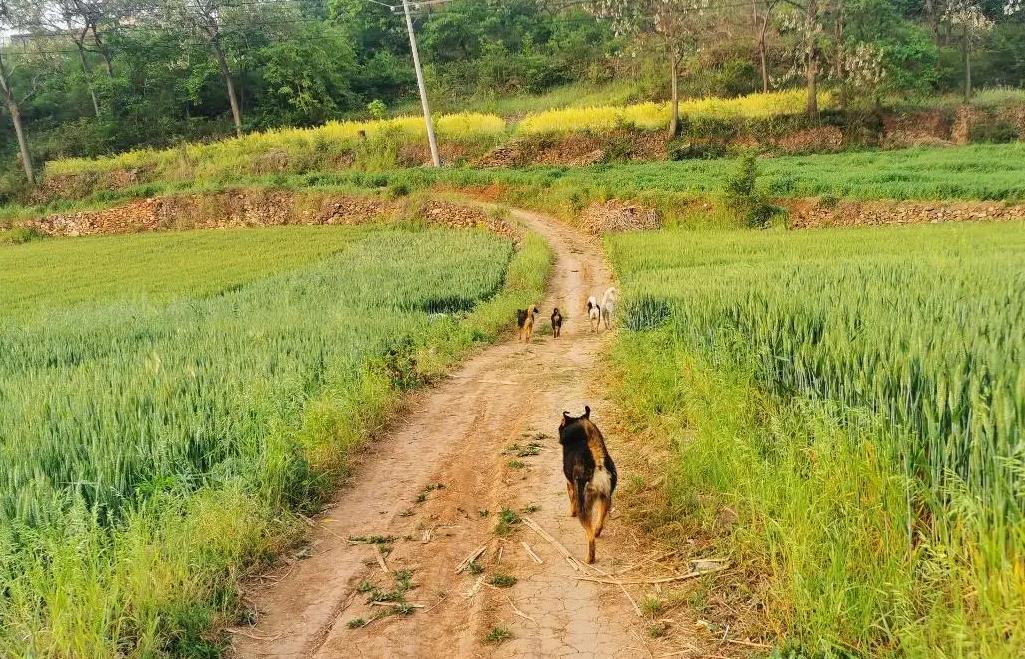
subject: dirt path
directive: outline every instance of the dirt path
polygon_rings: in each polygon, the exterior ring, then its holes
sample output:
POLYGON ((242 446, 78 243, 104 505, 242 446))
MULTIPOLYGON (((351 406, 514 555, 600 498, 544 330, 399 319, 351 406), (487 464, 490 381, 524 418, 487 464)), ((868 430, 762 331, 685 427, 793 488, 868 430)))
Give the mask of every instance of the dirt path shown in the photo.
MULTIPOLYGON (((582 306, 588 295, 600 295, 611 279, 598 246, 555 221, 531 213, 515 212, 515 216, 546 237, 558 258, 538 325, 546 327, 553 305, 568 316, 561 339, 537 335, 528 346, 513 341, 484 350, 442 384, 419 395, 394 433, 378 442, 352 487, 342 490, 326 513, 316 520, 309 557, 282 568, 274 585, 256 594, 257 626, 235 637, 237 654, 244 657, 549 656, 649 657, 643 623, 623 593, 613 587, 575 579, 580 573, 552 546, 521 523, 503 538, 494 531, 503 507, 528 515, 580 559, 587 550, 579 523, 568 515, 557 430, 562 410, 580 413, 587 403, 600 427, 605 403, 591 394, 600 375, 593 364, 604 339, 591 333, 582 306), (365 581, 387 591, 394 587, 395 577, 381 568, 374 545, 349 542, 351 536, 396 536, 385 562, 390 571, 410 570, 414 586, 404 597, 421 606, 410 615, 389 615, 361 628, 350 628, 350 620, 372 618, 386 608, 368 605, 358 588, 365 581), (488 548, 478 564, 485 569, 481 576, 453 571, 468 554, 484 544, 488 548), (499 572, 517 577, 515 586, 499 589, 479 582, 499 572), (494 627, 502 627, 512 635, 498 646, 481 642, 494 627), (524 448, 539 442, 540 454, 517 456, 507 448, 514 443, 524 448), (536 563, 522 546, 524 540, 544 563, 536 563)), ((636 556, 636 548, 614 513, 603 537, 599 540, 597 567, 609 571, 636 556)), ((616 437, 609 436, 610 451, 616 455, 616 437)))

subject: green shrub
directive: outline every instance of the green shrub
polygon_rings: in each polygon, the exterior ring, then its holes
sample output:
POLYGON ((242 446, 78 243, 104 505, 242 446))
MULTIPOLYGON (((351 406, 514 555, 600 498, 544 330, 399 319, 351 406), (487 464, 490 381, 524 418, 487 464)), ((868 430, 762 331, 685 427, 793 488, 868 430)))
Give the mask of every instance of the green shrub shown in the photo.
POLYGON ((759 170, 755 154, 749 150, 738 160, 735 171, 727 177, 724 187, 725 203, 737 216, 743 224, 749 227, 763 227, 769 224, 774 217, 780 213, 781 209, 767 203, 757 189, 759 170))
POLYGON ((6 244, 11 245, 19 245, 43 238, 43 234, 33 227, 17 226, 9 229, 0 229, 0 245, 6 244))

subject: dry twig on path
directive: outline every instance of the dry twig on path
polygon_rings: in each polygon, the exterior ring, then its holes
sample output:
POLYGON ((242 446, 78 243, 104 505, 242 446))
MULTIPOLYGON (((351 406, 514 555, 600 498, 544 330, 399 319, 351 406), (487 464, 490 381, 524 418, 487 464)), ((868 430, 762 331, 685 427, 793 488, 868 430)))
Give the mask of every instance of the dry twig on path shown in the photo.
POLYGON ((481 546, 465 558, 455 569, 455 574, 459 574, 469 566, 472 562, 476 560, 486 551, 487 546, 486 544, 481 546))
POLYGON ((488 584, 482 584, 492 590, 500 593, 505 597, 514 613, 515 614, 528 620, 537 625, 536 620, 516 607, 509 595, 503 592, 501 588, 488 584))
MULTIPOLYGON (((528 516, 523 516, 523 522, 536 533, 548 542, 554 547, 570 561, 572 566, 575 560, 572 554, 557 540, 541 527, 538 523, 528 516)), ((579 570, 578 566, 573 569, 579 570)))
POLYGON ((385 573, 391 573, 379 544, 373 544, 378 564, 385 573))
POLYGON ((525 541, 521 541, 521 544, 524 548, 527 554, 538 564, 543 564, 543 560, 537 555, 525 541))
POLYGON ((732 639, 726 639, 727 643, 748 647, 766 649, 770 649, 774 646, 766 644, 732 639))
POLYGON ((621 575, 631 571, 637 568, 669 557, 677 553, 679 550, 671 550, 660 554, 654 555, 640 561, 627 566, 618 570, 613 574, 617 575, 621 575))
POLYGON ((262 641, 275 641, 283 635, 280 633, 273 636, 268 636, 253 634, 251 634, 237 628, 227 627, 223 630, 234 635, 242 636, 253 640, 262 641))
POLYGON ((611 579, 606 579, 588 576, 577 576, 576 579, 581 580, 614 585, 635 584, 659 584, 685 580, 698 577, 705 575, 715 573, 724 570, 727 566, 698 572, 692 572, 682 575, 678 575, 667 577, 644 579, 625 580, 611 579))
MULTIPOLYGON (((622 583, 618 583, 619 587, 630 603, 638 617, 643 617, 642 612, 636 602, 622 583)), ((612 578, 612 575, 592 565, 591 568, 606 577, 612 578)))

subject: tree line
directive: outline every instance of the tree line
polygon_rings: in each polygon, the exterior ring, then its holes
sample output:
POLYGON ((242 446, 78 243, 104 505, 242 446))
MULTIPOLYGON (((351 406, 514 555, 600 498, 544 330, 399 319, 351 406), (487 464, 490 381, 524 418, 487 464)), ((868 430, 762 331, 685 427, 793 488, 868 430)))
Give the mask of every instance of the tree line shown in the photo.
MULTIPOLYGON (((365 0, 0 0, 0 98, 6 119, 0 151, 9 171, 16 166, 30 182, 38 161, 64 155, 97 155, 145 145, 158 146, 283 125, 314 125, 333 118, 368 115, 409 99, 416 92, 404 22, 384 3, 365 0)), ((542 92, 571 82, 603 83, 628 77, 638 82, 638 94, 677 100, 683 95, 731 95, 798 85, 808 88, 808 114, 818 113, 818 90, 826 85, 851 104, 955 91, 970 99, 975 85, 1021 85, 1025 80, 1025 7, 1022 0, 450 0, 417 6, 415 20, 432 96, 450 100, 542 92)), ((672 132, 679 130, 679 112, 673 112, 672 132)))

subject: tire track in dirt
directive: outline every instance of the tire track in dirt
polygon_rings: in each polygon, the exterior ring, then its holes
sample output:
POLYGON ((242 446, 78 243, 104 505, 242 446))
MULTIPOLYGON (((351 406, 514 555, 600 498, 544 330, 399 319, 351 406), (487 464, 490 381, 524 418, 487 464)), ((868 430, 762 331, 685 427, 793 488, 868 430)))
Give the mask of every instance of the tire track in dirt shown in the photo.
MULTIPOLYGON (((538 325, 545 328, 552 306, 558 306, 566 318, 561 339, 537 335, 528 346, 512 341, 485 349, 438 386, 417 395, 391 435, 378 441, 354 480, 315 522, 309 557, 281 569, 273 585, 254 594, 258 624, 235 637, 234 654, 243 657, 321 658, 332 657, 608 656, 651 657, 642 621, 622 593, 611 586, 577 580, 579 574, 557 550, 521 523, 504 539, 494 532, 500 509, 523 510, 581 560, 587 551, 580 524, 568 514, 557 429, 562 410, 578 413, 589 403, 600 427, 605 403, 589 395, 600 376, 596 363, 604 338, 592 334, 582 307, 588 295, 601 295, 611 277, 597 245, 557 221, 532 213, 514 211, 514 216, 545 237, 558 258, 538 325), (389 570, 411 570, 415 587, 406 594, 408 601, 424 605, 411 615, 391 615, 354 630, 348 624, 356 618, 368 619, 382 609, 367 605, 356 589, 365 580, 390 589, 394 579, 380 568, 373 545, 350 543, 350 536, 399 536, 386 560, 389 570), (453 571, 475 548, 487 544, 486 554, 479 561, 487 576, 501 571, 519 579, 512 588, 498 589, 479 582, 480 577, 453 571), (513 442, 524 446, 533 440, 541 443, 539 455, 517 457, 506 450, 513 442), (500 646, 486 645, 481 640, 497 625, 512 633, 500 646), (445 485, 417 503, 418 495, 437 482, 445 485), (538 565, 522 547, 524 540, 544 562, 538 565)), ((627 534, 614 513, 598 546, 597 567, 608 570, 637 556, 627 545, 627 534)), ((616 437, 607 436, 610 452, 616 457, 616 437)))

